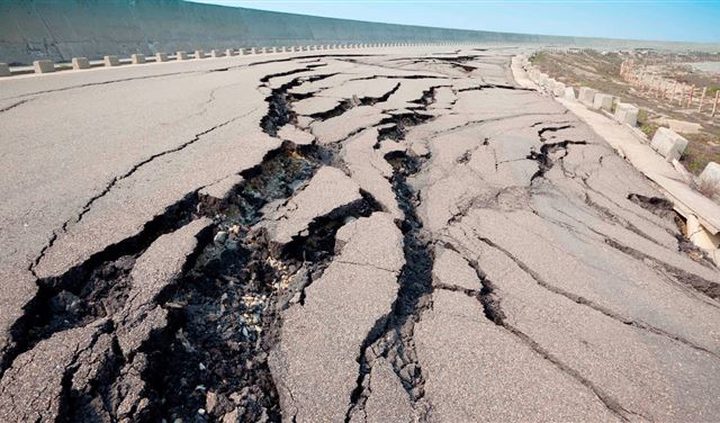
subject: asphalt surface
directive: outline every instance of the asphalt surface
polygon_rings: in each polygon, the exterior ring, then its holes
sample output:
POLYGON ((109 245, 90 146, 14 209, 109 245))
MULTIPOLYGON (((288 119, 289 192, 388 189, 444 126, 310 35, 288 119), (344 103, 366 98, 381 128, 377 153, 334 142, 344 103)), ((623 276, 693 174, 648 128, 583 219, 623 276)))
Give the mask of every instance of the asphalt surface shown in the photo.
POLYGON ((658 190, 582 122, 549 96, 516 86, 509 64, 516 48, 457 49, 436 47, 276 54, 99 69, 0 80, 0 194, 0 420, 5 421, 351 421, 644 421, 711 422, 720 416, 720 271, 688 247, 658 190))

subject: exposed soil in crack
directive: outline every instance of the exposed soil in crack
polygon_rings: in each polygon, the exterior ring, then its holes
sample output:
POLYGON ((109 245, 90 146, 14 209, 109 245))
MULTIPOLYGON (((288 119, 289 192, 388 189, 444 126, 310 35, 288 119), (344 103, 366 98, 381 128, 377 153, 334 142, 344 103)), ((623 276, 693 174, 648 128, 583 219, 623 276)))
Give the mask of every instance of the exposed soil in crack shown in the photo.
POLYGON ((3 353, 1 369, 3 373, 18 355, 33 348, 38 342, 49 337, 56 332, 84 325, 109 315, 123 306, 129 289, 128 276, 136 259, 160 235, 174 231, 196 217, 194 211, 200 203, 196 192, 190 194, 147 223, 139 234, 112 245, 90 257, 87 261, 69 270, 61 276, 37 280, 38 292, 31 302, 26 306, 24 315, 13 324, 10 332, 11 340, 3 353))
MULTIPOLYGON (((312 94, 300 95, 287 93, 288 91, 305 83, 317 81, 337 75, 337 73, 329 73, 295 78, 277 88, 271 90, 271 95, 265 99, 268 104, 268 113, 260 120, 260 125, 264 132, 273 137, 277 137, 277 131, 283 126, 289 123, 297 123, 297 114, 291 109, 290 104, 294 101, 312 96, 312 94)), ((264 77, 261 81, 265 85, 274 77, 290 75, 298 73, 311 71, 319 67, 325 66, 325 64, 311 64, 304 68, 264 77)))
MULTIPOLYGON (((274 256, 266 243, 264 230, 251 229, 262 217, 261 208, 270 201, 287 198, 323 164, 331 160, 332 153, 315 146, 296 147, 288 142, 268 155, 261 164, 242 173, 244 179, 226 202, 207 201, 194 192, 146 225, 140 234, 98 253, 86 262, 62 276, 39 281, 39 293, 27 308, 25 316, 14 324, 10 349, 3 352, 2 371, 6 370, 18 355, 33 348, 38 342, 66 329, 85 326, 102 319, 109 319, 125 305, 132 282, 129 276, 136 260, 160 235, 174 231, 199 216, 213 217, 216 229, 227 234, 221 243, 207 235, 180 280, 160 295, 156 302, 168 312, 168 326, 154 333, 137 352, 148 358, 142 378, 147 384, 143 395, 149 401, 136 417, 153 420, 182 418, 186 421, 217 419, 228 413, 238 413, 242 421, 281 420, 277 397, 266 361, 266 352, 278 325, 276 307, 289 296, 280 296, 297 277, 303 287, 333 255, 335 231, 349 218, 369 215, 378 205, 368 196, 356 204, 313 222, 306 237, 294 240, 290 247, 274 256), (300 255, 299 250, 312 253, 300 255)), ((61 414, 63 422, 87 417, 101 404, 105 415, 116 416, 118 402, 117 393, 126 377, 125 360, 116 342, 105 353, 104 363, 87 391, 64 390, 61 414)), ((67 378, 70 385, 74 372, 69 372, 67 378)))
POLYGON ((372 147, 375 149, 379 149, 383 140, 390 140, 399 141, 404 140, 406 133, 408 127, 414 126, 430 120, 434 118, 432 115, 423 114, 418 112, 407 113, 395 114, 387 118, 382 119, 376 126, 379 133, 376 144, 372 147))
POLYGON ((570 145, 587 145, 587 142, 583 141, 574 141, 567 140, 555 143, 546 143, 542 145, 539 152, 533 151, 525 158, 537 161, 539 165, 539 168, 531 178, 531 182, 538 178, 542 178, 554 165, 556 161, 561 160, 568 155, 567 147, 570 145), (563 154, 556 158, 552 156, 560 150, 563 154))
POLYGON ((398 82, 393 88, 381 96, 379 97, 364 97, 360 98, 359 102, 361 105, 370 106, 387 101, 400 87, 401 83, 398 82))
POLYGON ((368 333, 361 347, 357 385, 351 396, 351 404, 346 415, 346 421, 350 420, 354 413, 364 412, 364 407, 369 395, 368 386, 372 361, 378 357, 384 357, 390 363, 422 418, 429 410, 423 400, 425 382, 415 349, 414 340, 414 327, 424 310, 428 307, 432 290, 432 269, 434 259, 429 234, 423 230, 423 226, 415 211, 420 199, 407 182, 407 178, 420 170, 421 161, 403 152, 395 152, 386 155, 387 161, 392 165, 394 172, 391 182, 399 205, 405 216, 400 226, 404 237, 404 253, 406 263, 400 272, 398 293, 390 313, 377 321, 375 325, 368 333))
POLYGON ((313 119, 322 121, 336 117, 341 115, 352 108, 355 107, 355 103, 351 100, 341 100, 337 106, 329 110, 308 115, 309 117, 313 119))

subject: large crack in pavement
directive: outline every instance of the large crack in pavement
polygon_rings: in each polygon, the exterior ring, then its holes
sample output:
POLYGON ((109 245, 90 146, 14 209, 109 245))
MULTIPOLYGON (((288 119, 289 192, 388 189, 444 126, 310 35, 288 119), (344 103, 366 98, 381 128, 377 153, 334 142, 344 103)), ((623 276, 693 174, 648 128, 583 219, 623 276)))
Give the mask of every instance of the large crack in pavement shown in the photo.
POLYGON ((423 402, 424 392, 424 379, 421 366, 418 361, 413 338, 414 325, 420 318, 423 310, 427 308, 432 290, 432 279, 433 255, 429 239, 416 212, 419 199, 408 183, 407 178, 417 173, 421 167, 423 161, 404 152, 387 153, 386 158, 393 168, 392 185, 399 205, 405 217, 400 225, 403 236, 403 247, 405 262, 398 279, 399 289, 390 313, 378 320, 361 345, 357 385, 351 395, 349 407, 346 414, 346 422, 350 421, 355 413, 363 412, 370 393, 368 386, 373 361, 380 357, 387 360, 404 387, 422 420, 429 410, 429 406, 423 402))

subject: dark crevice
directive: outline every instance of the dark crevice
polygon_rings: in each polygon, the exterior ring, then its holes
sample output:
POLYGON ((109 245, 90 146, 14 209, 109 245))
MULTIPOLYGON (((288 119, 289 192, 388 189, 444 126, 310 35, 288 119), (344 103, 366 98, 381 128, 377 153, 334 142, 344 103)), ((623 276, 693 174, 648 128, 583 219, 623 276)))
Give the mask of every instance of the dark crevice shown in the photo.
POLYGON ((673 203, 664 198, 656 197, 649 197, 639 194, 630 193, 627 197, 633 203, 659 217, 666 219, 674 219, 676 215, 674 208, 673 203))
POLYGON ((546 143, 541 145, 540 152, 533 151, 526 157, 527 159, 537 161, 539 165, 538 171, 531 177, 531 181, 533 181, 537 178, 542 178, 554 165, 557 160, 562 160, 568 153, 567 149, 569 145, 587 145, 587 141, 574 141, 567 140, 555 143, 546 143), (556 159, 552 157, 553 153, 563 150, 563 155, 556 159))
POLYGON ((326 64, 319 63, 315 64, 309 64, 301 68, 292 69, 290 70, 266 75, 261 78, 260 81, 263 84, 267 84, 271 79, 281 77, 293 75, 298 73, 302 73, 312 71, 312 70, 320 67, 327 66, 326 64))
POLYGON ((641 237, 657 245, 662 246, 658 241, 648 235, 630 222, 619 217, 610 210, 598 204, 592 200, 586 191, 584 200, 586 205, 595 210, 603 217, 609 221, 619 225, 641 237))
POLYGON ((360 348, 358 377, 356 387, 351 394, 350 405, 346 414, 346 421, 350 421, 354 413, 363 412, 369 393, 366 387, 374 357, 384 357, 391 365, 415 406, 421 406, 424 395, 424 377, 416 354, 413 336, 415 323, 419 320, 422 313, 429 306, 432 289, 432 269, 434 259, 429 234, 424 231, 422 223, 415 212, 420 199, 407 182, 407 178, 415 174, 421 169, 422 163, 418 158, 399 152, 394 152, 385 156, 394 169, 391 181, 400 208, 405 216, 400 225, 404 238, 403 246, 405 261, 398 280, 399 286, 398 292, 389 314, 380 318, 368 333, 360 348))
MULTIPOLYGON (((83 394, 86 392, 92 392, 99 388, 93 383, 84 387, 85 392, 79 392, 73 389, 73 379, 79 369, 83 364, 83 354, 93 350, 101 337, 109 333, 113 330, 112 323, 108 321, 100 327, 96 333, 92 335, 92 338, 85 350, 76 351, 71 361, 65 368, 65 373, 62 378, 61 385, 57 423, 65 422, 69 423, 73 422, 82 421, 100 420, 98 413, 90 411, 86 407, 88 398, 83 394)), ((99 365, 98 378, 104 378, 110 376, 116 366, 114 354, 110 352, 104 358, 103 362, 99 365)))
POLYGON ((449 78, 435 75, 373 75, 371 76, 361 77, 350 79, 350 81, 359 81, 379 79, 405 79, 409 80, 428 79, 441 79, 446 80, 449 78))
POLYGON ((416 112, 406 113, 395 114, 389 117, 383 119, 375 126, 379 128, 377 141, 373 147, 375 149, 379 149, 381 141, 389 139, 396 141, 404 140, 407 128, 413 126, 426 122, 434 118, 432 115, 428 115, 416 112))
POLYGON ((481 91, 487 89, 501 89, 517 91, 537 91, 531 88, 526 88, 509 85, 503 84, 480 84, 478 85, 459 89, 458 92, 477 91, 481 91))
POLYGON ((361 199, 352 203, 334 210, 325 216, 321 216, 313 220, 308 227, 308 234, 293 237, 291 242, 282 247, 278 255, 285 261, 291 261, 303 264, 306 270, 306 279, 295 288, 299 293, 299 303, 304 306, 306 297, 306 290, 312 283, 320 278, 334 256, 336 252, 335 244, 337 231, 350 220, 369 216, 373 213, 382 209, 381 205, 367 192, 361 191, 361 199))
POLYGON ((678 243, 678 251, 686 254, 695 261, 710 269, 716 269, 716 266, 708 254, 698 247, 685 235, 686 229, 686 222, 675 210, 672 202, 664 198, 656 197, 649 197, 638 194, 631 193, 626 197, 632 202, 642 208, 663 219, 671 221, 676 225, 678 232, 669 231, 675 237, 678 243))
MULTIPOLYGON (((297 124, 297 115, 291 108, 291 103, 296 100, 299 100, 301 96, 289 94, 288 91, 305 83, 317 81, 337 75, 337 73, 323 74, 295 78, 277 88, 271 90, 271 95, 265 99, 268 104, 268 113, 260 120, 260 125, 264 132, 271 136, 276 137, 279 129, 288 123, 297 124)), ((314 66, 309 66, 299 72, 309 71, 319 66, 314 66)), ((311 94, 307 94, 304 98, 311 96, 311 94)))
MULTIPOLYGON (((76 224, 82 221, 83 217, 91 210, 94 203, 105 196, 120 182, 130 177, 144 166, 158 158, 166 155, 178 152, 190 146, 201 139, 204 136, 239 119, 238 116, 227 121, 223 122, 197 134, 190 140, 174 148, 157 153, 147 158, 136 164, 125 173, 112 179, 101 192, 89 199, 85 204, 76 218, 64 222, 60 229, 62 233, 66 233, 71 222, 76 224)), ((44 257, 48 250, 52 248, 58 237, 58 233, 54 231, 47 244, 42 248, 39 254, 36 258, 30 265, 28 269, 37 279, 38 276, 34 270, 44 257)))
POLYGON ((421 97, 415 100, 410 101, 410 103, 417 104, 426 108, 431 105, 435 103, 437 90, 444 87, 447 88, 452 88, 452 85, 436 85, 438 86, 433 86, 423 91, 421 97))
POLYGON ((543 135, 547 132, 557 132, 562 130, 567 129, 573 128, 573 125, 567 124, 568 125, 564 125, 553 127, 545 127, 541 128, 538 132, 538 136, 541 142, 544 143, 547 141, 547 138, 543 135))
POLYGON ((260 61, 247 64, 248 67, 256 66, 275 63, 283 63, 293 61, 298 61, 308 59, 340 58, 353 57, 375 57, 375 55, 369 54, 357 54, 350 53, 346 54, 329 54, 317 55, 319 54, 296 56, 260 61))
POLYGON ((682 284, 690 287, 714 299, 720 299, 720 284, 706 279, 700 276, 688 272, 682 269, 662 261, 644 253, 622 244, 610 238, 606 238, 604 243, 638 260, 652 263, 657 267, 673 277, 677 281, 682 284))
MULTIPOLYGON (((539 286, 552 293, 563 297, 577 304, 586 306, 618 322, 665 337, 683 344, 689 347, 712 355, 719 358, 717 353, 713 352, 686 339, 681 336, 673 334, 651 325, 644 322, 625 317, 600 304, 579 295, 574 294, 562 289, 547 282, 543 277, 514 255, 504 248, 489 239, 481 237, 477 237, 477 239, 500 252, 513 261, 518 267, 535 281, 539 286)), ((478 275, 482 279, 482 272, 476 268, 478 275)), ((478 267, 475 263, 472 267, 478 267)))
MULTIPOLYGON (((476 273, 482 284, 482 289, 478 291, 462 289, 457 290, 477 300, 482 304, 485 317, 496 325, 501 327, 516 337, 529 348, 544 359, 549 361, 557 368, 593 392, 609 411, 624 421, 628 421, 627 414, 634 414, 627 410, 615 399, 597 386, 579 372, 561 361, 529 336, 513 325, 507 322, 506 316, 501 307, 501 301, 498 295, 494 284, 479 267, 476 261, 468 261, 469 265, 475 269, 476 273)), ((513 257, 507 252, 485 238, 479 237, 479 240, 499 250, 507 255, 512 259, 513 257)))
MULTIPOLYGON (((112 390, 113 383, 119 378, 122 368, 127 364, 116 338, 112 338, 110 347, 102 353, 97 364, 98 368, 96 375, 86 386, 72 386, 73 375, 63 380, 64 399, 59 410, 57 422, 65 422, 70 423, 84 421, 112 421, 117 418, 114 408, 114 398, 112 390)), ((100 335, 109 334, 112 330, 112 322, 108 322, 103 330, 101 327, 100 335)), ((95 348, 97 339, 90 348, 95 348)), ((69 368, 74 367, 70 364, 69 368)))
MULTIPOLYGON (((239 421, 281 421, 279 399, 267 362, 267 354, 276 341, 280 323, 279 312, 303 283, 306 275, 314 275, 331 256, 332 241, 338 226, 334 221, 312 224, 307 238, 295 240, 291 251, 275 251, 268 242, 264 228, 255 226, 262 220, 262 209, 269 202, 290 197, 305 181, 309 180, 321 164, 317 146, 297 147, 285 142, 284 147, 265 160, 262 165, 243 175, 244 179, 223 203, 201 211, 213 216, 217 231, 226 235, 205 243, 200 253, 178 282, 159 295, 157 301, 168 313, 168 326, 155 333, 142 349, 149 362, 141 378, 147 382, 146 394, 150 401, 148 416, 151 420, 215 421, 230 413, 237 413, 239 421), (298 260, 295 250, 313 252, 298 260)), ((334 216, 342 222, 346 216, 334 216)))
POLYGON ((338 103, 338 105, 331 109, 323 112, 320 112, 309 115, 308 116, 313 119, 322 121, 330 119, 339 116, 343 114, 347 111, 354 107, 354 102, 351 100, 343 100, 338 103))
POLYGON ((136 258, 156 239, 163 234, 172 232, 196 217, 194 211, 198 204, 198 194, 194 191, 144 225, 143 229, 136 235, 109 246, 93 255, 83 263, 68 270, 63 275, 37 280, 38 291, 34 298, 25 306, 23 316, 14 323, 10 331, 10 341, 2 358, 2 371, 4 372, 18 355, 33 348, 38 342, 49 337, 56 332, 83 325, 108 315, 121 307, 127 297, 128 283, 127 278, 136 258))
MULTIPOLYGON (((174 371, 187 377, 202 373, 200 362, 194 367, 185 362, 200 354, 226 357, 227 364, 222 364, 222 375, 214 374, 214 386, 228 387, 240 383, 226 378, 236 374, 233 365, 249 374, 242 381, 250 380, 248 389, 237 394, 236 400, 250 405, 244 409, 253 420, 268 412, 271 420, 280 420, 276 397, 263 352, 256 348, 235 350, 236 344, 229 342, 223 345, 218 324, 220 320, 231 326, 244 336, 237 320, 238 312, 230 305, 244 307, 244 294, 265 292, 278 275, 285 277, 299 267, 295 260, 278 260, 286 265, 279 270, 274 268, 261 233, 250 233, 250 227, 262 217, 260 210, 268 201, 289 196, 304 181, 309 179, 320 164, 330 160, 332 154, 315 145, 296 148, 286 141, 281 148, 268 153, 261 164, 242 172, 243 181, 227 201, 209 202, 193 192, 148 223, 139 234, 107 248, 59 277, 40 280, 38 294, 26 308, 24 316, 15 323, 11 331, 11 341, 3 357, 3 371, 10 367, 16 357, 59 331, 87 325, 102 318, 111 318, 125 303, 130 285, 129 276, 135 261, 159 236, 174 231, 199 216, 212 217, 219 230, 230 230, 233 223, 237 240, 229 239, 222 247, 204 237, 195 257, 189 259, 180 282, 161 294, 157 300, 169 313, 168 326, 157 332, 140 349, 149 359, 143 378, 148 384, 147 394, 151 401, 147 413, 159 416, 173 404, 187 401, 186 411, 196 403, 197 392, 177 390, 176 401, 155 402, 164 386, 184 387, 183 380, 173 379, 174 384, 166 385, 167 379, 157 375, 174 371), (201 344, 189 357, 169 354, 188 344, 187 333, 192 333, 201 344), (250 280, 245 291, 235 286, 243 277, 250 280), (245 359, 229 358, 227 350, 245 359), (169 359, 178 359, 172 367, 167 365, 169 359), (187 307, 176 309, 184 300, 187 307), (272 392, 262 398, 261 392, 272 392)), ((121 355, 108 350, 108 364, 97 376, 89 390, 71 393, 64 401, 83 407, 81 412, 74 406, 67 408, 61 416, 66 421, 69 417, 118 406, 107 397, 123 383, 120 371, 125 364, 121 355)), ((328 245, 312 228, 308 241, 313 239, 321 247, 328 245)), ((271 327, 275 320, 263 318, 261 323, 271 327)), ((198 408, 184 416, 197 418, 198 408)), ((215 414, 230 407, 226 404, 218 409, 215 414)), ((323 232, 335 236, 332 229, 323 232)), ((255 335, 249 332, 246 342, 255 335)))
POLYGON ((394 94, 400 87, 402 83, 397 83, 393 88, 383 95, 379 97, 363 97, 359 99, 359 104, 366 106, 371 106, 388 100, 390 96, 394 94))
POLYGON ((24 104, 32 100, 33 99, 24 99, 5 107, 1 109, 0 108, 0 113, 6 112, 14 108, 24 104))

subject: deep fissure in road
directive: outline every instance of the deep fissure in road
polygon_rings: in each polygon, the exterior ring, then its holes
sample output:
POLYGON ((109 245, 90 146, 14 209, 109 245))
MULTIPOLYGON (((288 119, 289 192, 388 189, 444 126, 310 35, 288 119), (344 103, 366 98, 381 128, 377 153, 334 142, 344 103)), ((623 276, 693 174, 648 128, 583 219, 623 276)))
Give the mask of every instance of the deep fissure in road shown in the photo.
POLYGON ((420 200, 406 179, 420 171, 422 163, 419 159, 404 152, 394 152, 386 155, 386 159, 392 166, 394 171, 391 181, 398 203, 405 216, 400 225, 403 236, 403 247, 405 262, 398 279, 399 286, 397 296, 388 315, 382 317, 368 333, 360 348, 357 384, 351 395, 349 408, 346 414, 346 421, 350 421, 354 414, 363 412, 369 393, 367 386, 373 360, 379 357, 387 359, 420 414, 424 415, 427 411, 422 402, 424 395, 424 378, 418 361, 413 338, 415 324, 420 318, 421 312, 428 307, 432 290, 432 270, 434 258, 428 234, 423 230, 423 225, 415 211, 420 200))

